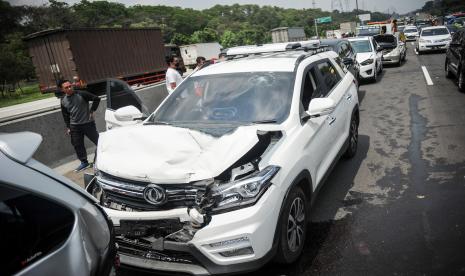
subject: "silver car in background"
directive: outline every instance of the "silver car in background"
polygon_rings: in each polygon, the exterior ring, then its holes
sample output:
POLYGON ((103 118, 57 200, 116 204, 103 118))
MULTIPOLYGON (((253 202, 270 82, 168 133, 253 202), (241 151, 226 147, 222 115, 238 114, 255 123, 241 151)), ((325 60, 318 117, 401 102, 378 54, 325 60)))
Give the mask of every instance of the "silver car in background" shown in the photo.
POLYGON ((396 35, 388 34, 378 35, 374 36, 374 40, 381 46, 383 53, 382 62, 384 65, 389 64, 394 64, 400 66, 403 61, 405 60, 406 56, 406 46, 404 42, 400 41, 396 35))
POLYGON ((75 276, 104 275, 111 275, 115 273, 114 267, 117 262, 116 247, 113 236, 113 225, 95 199, 76 184, 61 176, 32 158, 43 138, 39 135, 29 132, 22 132, 13 134, 0 134, 0 249, 0 275, 71 275, 75 276))

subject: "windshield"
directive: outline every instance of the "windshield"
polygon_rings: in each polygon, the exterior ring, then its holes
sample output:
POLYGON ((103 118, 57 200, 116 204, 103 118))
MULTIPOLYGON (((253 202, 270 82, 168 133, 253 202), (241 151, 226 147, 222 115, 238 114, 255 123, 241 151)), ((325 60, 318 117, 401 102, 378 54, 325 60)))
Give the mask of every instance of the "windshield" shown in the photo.
POLYGON ((447 28, 435 28, 437 29, 432 29, 424 30, 422 31, 421 36, 430 36, 445 35, 449 34, 447 28))
POLYGON ((373 27, 375 28, 359 29, 359 36, 371 36, 376 35, 380 33, 380 28, 378 27, 373 27))
POLYGON ((362 53, 373 52, 371 44, 368 40, 361 40, 357 41, 350 41, 352 47, 356 53, 362 53))
POLYGON ((287 117, 290 110, 292 96, 293 72, 249 72, 247 73, 236 73, 212 75, 193 77, 187 78, 151 117, 148 122, 158 123, 181 124, 225 124, 262 123, 282 123, 287 117))
POLYGON ((412 29, 406 29, 405 28, 404 33, 413 33, 419 31, 416 29, 410 28, 412 29))

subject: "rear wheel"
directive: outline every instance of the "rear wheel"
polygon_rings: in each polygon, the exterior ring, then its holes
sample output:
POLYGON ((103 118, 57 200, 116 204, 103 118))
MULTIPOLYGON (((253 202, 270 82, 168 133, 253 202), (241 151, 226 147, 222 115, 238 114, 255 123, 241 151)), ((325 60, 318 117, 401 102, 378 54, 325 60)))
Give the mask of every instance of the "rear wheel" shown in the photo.
POLYGON ((279 222, 280 232, 280 238, 276 257, 276 261, 283 264, 289 264, 294 262, 298 259, 302 252, 304 247, 307 231, 307 214, 306 216, 307 204, 306 197, 303 191, 299 186, 295 186, 290 192, 286 200, 281 218, 279 222))

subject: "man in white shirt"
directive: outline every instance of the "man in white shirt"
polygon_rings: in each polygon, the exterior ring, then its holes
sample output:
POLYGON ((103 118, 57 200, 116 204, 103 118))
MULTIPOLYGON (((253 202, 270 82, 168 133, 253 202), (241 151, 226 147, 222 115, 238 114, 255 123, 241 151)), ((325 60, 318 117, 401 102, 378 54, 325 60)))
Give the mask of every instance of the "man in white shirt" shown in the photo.
POLYGON ((179 64, 179 61, 177 57, 171 56, 166 58, 168 59, 167 60, 168 68, 166 72, 166 78, 165 76, 166 81, 166 85, 168 93, 171 94, 174 90, 183 80, 181 76, 177 70, 176 69, 179 64))

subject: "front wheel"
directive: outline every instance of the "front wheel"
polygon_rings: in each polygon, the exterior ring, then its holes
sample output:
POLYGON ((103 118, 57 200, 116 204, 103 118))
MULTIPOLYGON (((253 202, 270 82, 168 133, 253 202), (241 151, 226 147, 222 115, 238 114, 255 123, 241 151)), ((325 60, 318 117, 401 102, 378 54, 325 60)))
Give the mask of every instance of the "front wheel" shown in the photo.
POLYGON ((458 87, 461 92, 465 92, 465 78, 463 70, 460 67, 459 71, 458 80, 458 87))
POLYGON ((378 69, 377 65, 375 65, 374 74, 373 78, 372 76, 372 80, 375 84, 377 82, 378 74, 378 69))
POLYGON ((355 156, 357 151, 358 145, 358 123, 357 119, 353 116, 352 116, 349 133, 348 140, 348 147, 344 155, 345 158, 351 158, 355 156))
POLYGON ((445 72, 446 78, 451 78, 453 77, 451 72, 449 68, 449 62, 446 58, 445 68, 445 72))
POLYGON ((303 191, 299 186, 295 186, 290 192, 286 200, 280 221, 279 220, 280 236, 276 258, 277 263, 288 264, 295 262, 301 254, 303 250, 307 233, 307 214, 306 216, 307 204, 306 197, 303 191))

